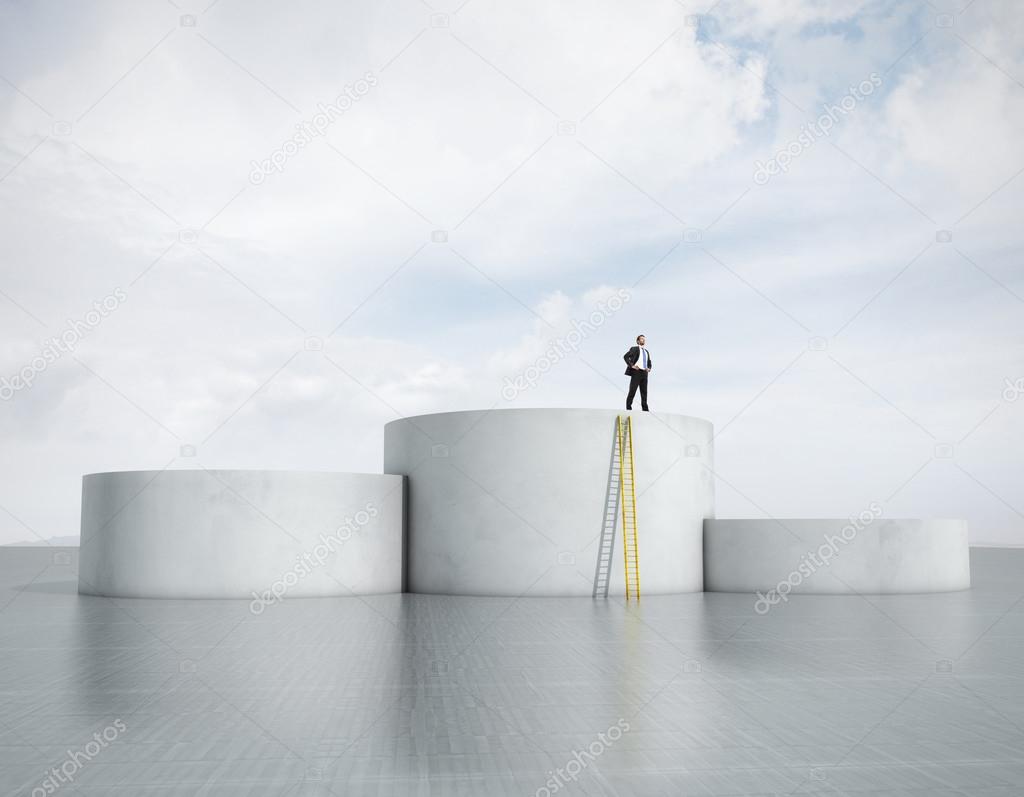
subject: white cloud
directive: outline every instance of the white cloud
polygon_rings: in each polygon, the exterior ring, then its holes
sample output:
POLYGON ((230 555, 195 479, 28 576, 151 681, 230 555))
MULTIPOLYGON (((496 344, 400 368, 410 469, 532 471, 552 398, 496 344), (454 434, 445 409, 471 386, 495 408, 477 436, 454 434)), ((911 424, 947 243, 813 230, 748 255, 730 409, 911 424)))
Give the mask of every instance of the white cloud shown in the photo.
MULTIPOLYGON (((1022 465, 1003 442, 1021 437, 1023 403, 997 405, 1004 378, 1020 377, 1019 207, 1024 123, 1020 11, 1010 2, 975 3, 945 29, 915 2, 722 2, 698 30, 680 4, 501 3, 473 0, 438 28, 422 4, 217 4, 190 29, 173 7, 84 6, 60 15, 32 5, 4 6, 0 32, 0 88, 0 253, 0 366, 10 374, 65 322, 120 285, 129 300, 82 343, 79 357, 109 385, 69 359, 47 371, 32 390, 0 405, 2 505, 47 537, 76 531, 81 472, 166 465, 189 443, 200 452, 173 465, 379 470, 382 424, 400 414, 489 406, 501 400, 502 381, 526 368, 613 290, 630 289, 630 301, 514 402, 519 406, 620 406, 625 391, 620 353, 644 331, 656 360, 651 406, 712 418, 724 431, 719 446, 721 513, 846 514, 910 475, 934 443, 904 412, 940 439, 966 437, 960 464, 1010 504, 1022 465), (752 182, 755 159, 768 157, 850 84, 894 65, 878 91, 766 187, 752 182), (313 112, 369 69, 380 84, 258 187, 248 181, 251 160, 269 157, 313 112), (830 337, 826 353, 806 350, 811 336, 830 337), (310 336, 324 339, 324 353, 305 350, 310 336), (937 229, 952 229, 952 244, 935 242, 937 229), (56 134, 60 120, 73 122, 70 136, 56 134), (181 228, 199 231, 196 243, 180 238, 181 228)), ((956 469, 929 469, 902 493, 904 513, 966 515, 980 540, 1019 538, 1020 517, 956 469)), ((26 538, 25 527, 0 514, 0 541, 26 538)))

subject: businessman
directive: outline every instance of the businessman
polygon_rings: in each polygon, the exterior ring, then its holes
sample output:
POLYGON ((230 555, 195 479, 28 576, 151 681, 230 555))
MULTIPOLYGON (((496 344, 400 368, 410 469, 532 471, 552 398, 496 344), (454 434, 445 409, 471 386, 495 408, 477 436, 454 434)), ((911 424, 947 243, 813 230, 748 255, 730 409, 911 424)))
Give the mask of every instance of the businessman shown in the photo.
POLYGON ((641 396, 642 411, 649 411, 647 397, 648 375, 652 367, 652 361, 650 355, 645 346, 645 336, 641 334, 636 339, 637 345, 630 348, 624 356, 626 367, 625 375, 630 376, 630 385, 626 403, 626 409, 631 410, 634 397, 638 388, 641 396))

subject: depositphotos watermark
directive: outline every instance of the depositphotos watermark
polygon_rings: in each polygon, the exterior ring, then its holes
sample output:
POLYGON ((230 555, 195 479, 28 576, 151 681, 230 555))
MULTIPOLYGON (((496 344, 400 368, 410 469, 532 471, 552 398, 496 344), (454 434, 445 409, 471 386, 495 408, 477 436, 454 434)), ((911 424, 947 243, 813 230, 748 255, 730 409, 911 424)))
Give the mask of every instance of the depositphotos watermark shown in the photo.
POLYGON ((370 501, 364 509, 356 512, 354 517, 346 517, 343 523, 329 535, 321 534, 319 543, 311 550, 296 556, 296 564, 271 584, 269 589, 260 594, 253 591, 249 609, 253 615, 261 615, 269 605, 282 601, 286 593, 302 579, 327 562, 336 549, 348 541, 354 533, 367 524, 379 514, 377 507, 370 501))
POLYGON ((367 71, 362 78, 358 79, 351 85, 346 84, 343 90, 333 102, 317 104, 317 113, 308 121, 303 121, 294 125, 298 132, 262 160, 252 160, 249 181, 254 185, 261 185, 270 174, 283 172, 286 163, 319 136, 324 135, 330 126, 379 83, 375 74, 371 71, 367 71))
POLYGON ((630 299, 631 295, 628 290, 620 288, 610 296, 599 301, 595 310, 590 313, 586 320, 573 319, 570 324, 572 328, 566 335, 550 342, 544 353, 522 371, 513 377, 505 377, 501 393, 503 399, 509 402, 522 392, 536 386, 542 375, 571 353, 578 352, 581 343, 603 325, 613 314, 621 309, 630 299))
POLYGON ((75 751, 67 750, 67 756, 60 766, 52 768, 42 782, 31 791, 31 797, 43 797, 54 794, 61 786, 71 783, 82 768, 98 755, 100 751, 108 746, 127 730, 125 723, 119 717, 109 726, 100 731, 93 734, 93 741, 87 742, 81 750, 75 751))
POLYGON ((1008 402, 1012 403, 1019 399, 1024 393, 1024 377, 1018 377, 1015 381, 1007 377, 1004 380, 1005 386, 1001 394, 1003 399, 1008 402))
POLYGON ((766 594, 758 591, 753 610, 760 615, 765 615, 774 605, 787 600, 792 589, 814 574, 820 568, 829 565, 834 557, 840 553, 841 547, 853 541, 861 530, 881 516, 882 508, 877 502, 872 502, 867 510, 860 513, 842 528, 838 534, 829 534, 823 535, 824 542, 814 551, 807 552, 801 557, 800 565, 766 594))
POLYGON ((584 750, 574 750, 572 756, 565 765, 549 772, 549 777, 545 784, 536 790, 535 797, 550 797, 577 780, 582 772, 614 743, 621 739, 624 734, 630 730, 630 724, 625 719, 620 719, 617 723, 598 735, 598 739, 591 743, 584 750))
POLYGON ((0 400, 9 401, 20 391, 32 387, 37 376, 66 354, 72 353, 80 340, 88 333, 92 331, 127 299, 126 292, 119 287, 99 301, 93 301, 93 309, 86 312, 82 319, 68 319, 65 328, 59 335, 43 341, 41 352, 34 357, 11 377, 0 377, 0 400))
POLYGON ((755 161, 754 183, 765 186, 773 176, 787 172, 792 161, 811 148, 818 139, 829 135, 841 118, 852 111, 858 104, 873 93, 882 83, 882 78, 873 71, 867 79, 863 80, 856 86, 850 86, 847 93, 839 102, 823 106, 823 113, 815 120, 802 126, 798 135, 785 146, 777 151, 767 162, 755 161))

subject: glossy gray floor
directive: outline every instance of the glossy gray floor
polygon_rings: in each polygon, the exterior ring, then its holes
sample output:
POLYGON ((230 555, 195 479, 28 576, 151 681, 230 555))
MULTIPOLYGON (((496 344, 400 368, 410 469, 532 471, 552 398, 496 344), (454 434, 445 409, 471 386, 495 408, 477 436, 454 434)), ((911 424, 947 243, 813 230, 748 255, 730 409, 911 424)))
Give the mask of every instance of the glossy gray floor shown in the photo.
POLYGON ((804 596, 757 615, 751 595, 708 594, 645 598, 640 606, 576 599, 385 596, 368 598, 286 600, 255 616, 244 601, 114 600, 76 595, 77 549, 1 548, 0 558, 0 793, 103 795, 549 795, 979 795, 1019 797, 1024 790, 1024 550, 973 550, 975 589, 959 594, 884 597, 804 596))

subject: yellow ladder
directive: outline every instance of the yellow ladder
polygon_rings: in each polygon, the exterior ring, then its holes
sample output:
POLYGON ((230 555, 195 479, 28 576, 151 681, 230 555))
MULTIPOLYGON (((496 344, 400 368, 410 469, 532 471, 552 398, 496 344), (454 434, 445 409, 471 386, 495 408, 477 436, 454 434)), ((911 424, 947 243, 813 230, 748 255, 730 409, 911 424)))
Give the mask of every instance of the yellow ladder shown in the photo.
POLYGON ((617 416, 617 435, 620 459, 620 502, 622 510, 623 545, 625 565, 625 593, 627 601, 632 597, 640 599, 640 583, 635 483, 634 450, 631 417, 617 416))

